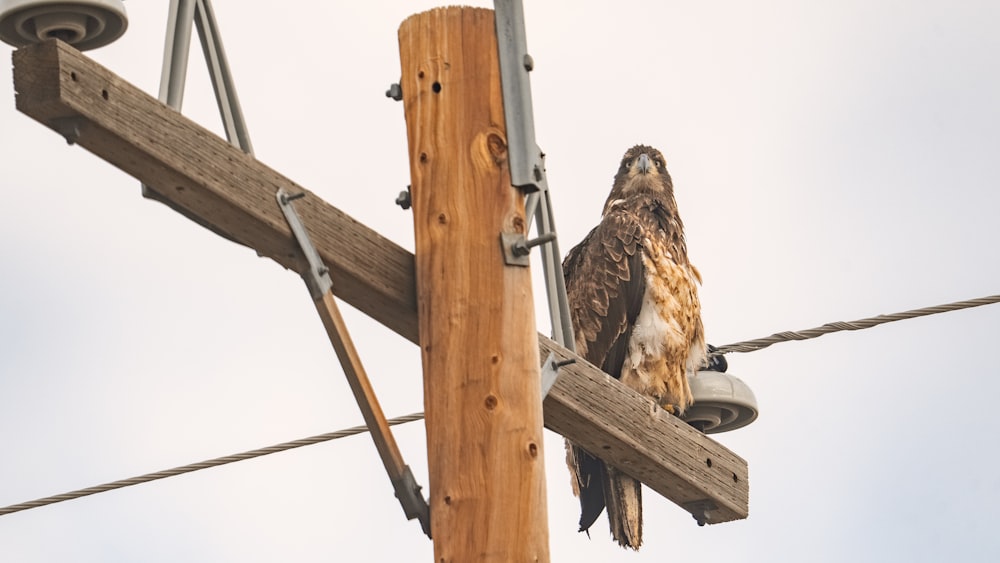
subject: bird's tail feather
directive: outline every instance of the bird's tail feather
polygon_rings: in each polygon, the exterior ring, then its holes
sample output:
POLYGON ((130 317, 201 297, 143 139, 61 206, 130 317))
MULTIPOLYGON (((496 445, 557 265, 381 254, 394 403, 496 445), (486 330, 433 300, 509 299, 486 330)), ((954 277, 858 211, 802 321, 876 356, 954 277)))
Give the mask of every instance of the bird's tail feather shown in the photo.
POLYGON ((642 520, 641 483, 611 467, 606 467, 606 478, 604 482, 604 493, 607 511, 612 537, 623 547, 639 550, 642 540, 642 520))
POLYGON ((574 493, 579 497, 581 505, 580 530, 589 533, 590 527, 606 507, 612 536, 621 546, 637 550, 641 546, 642 533, 641 483, 611 467, 607 466, 604 461, 566 440, 567 461, 571 470, 574 493))
POLYGON ((605 506, 604 495, 604 482, 606 478, 606 467, 603 461, 593 456, 583 449, 566 440, 567 462, 571 470, 573 491, 580 499, 581 508, 580 527, 579 531, 587 532, 589 537, 589 528, 603 511, 605 506))

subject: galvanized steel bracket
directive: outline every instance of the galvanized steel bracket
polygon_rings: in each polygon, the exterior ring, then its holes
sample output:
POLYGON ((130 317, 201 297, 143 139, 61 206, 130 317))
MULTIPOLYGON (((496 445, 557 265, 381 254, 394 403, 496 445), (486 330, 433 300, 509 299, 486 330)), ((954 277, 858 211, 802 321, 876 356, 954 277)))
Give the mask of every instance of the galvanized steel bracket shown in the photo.
POLYGON ((311 295, 314 300, 322 299, 323 295, 332 288, 332 281, 329 275, 329 270, 325 265, 315 247, 312 243, 304 226, 294 208, 292 202, 296 199, 304 197, 304 193, 289 195, 283 189, 279 189, 275 197, 308 263, 308 269, 302 273, 302 277, 309 289, 311 295))
POLYGON ((534 63, 527 51, 522 0, 495 0, 494 5, 496 34, 497 38, 503 102, 506 127, 511 184, 525 192, 534 192, 544 189, 545 178, 544 155, 536 143, 529 75, 534 63))
POLYGON ((712 517, 710 513, 718 509, 718 506, 710 499, 700 500, 686 503, 681 507, 691 513, 699 526, 703 526, 707 523, 712 523, 712 517))
POLYGON ((409 466, 405 465, 403 475, 397 479, 393 478, 392 483, 395 493, 404 511, 405 516, 409 520, 417 519, 424 533, 431 539, 430 514, 429 505, 420 492, 422 488, 416 481, 409 466))
POLYGON ((541 387, 541 396, 543 400, 549 393, 555 382, 559 376, 558 369, 564 365, 575 362, 575 360, 570 360, 566 362, 557 362, 554 354, 550 352, 542 366, 540 375, 541 387))

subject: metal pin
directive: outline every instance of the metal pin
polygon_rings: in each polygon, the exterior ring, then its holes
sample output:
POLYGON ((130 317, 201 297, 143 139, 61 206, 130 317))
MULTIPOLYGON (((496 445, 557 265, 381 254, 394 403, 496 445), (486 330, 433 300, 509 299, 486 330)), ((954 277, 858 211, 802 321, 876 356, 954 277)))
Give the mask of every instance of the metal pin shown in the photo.
POLYGON ((291 201, 303 198, 306 196, 306 192, 299 192, 294 194, 283 194, 281 197, 283 203, 287 203, 291 201))
POLYGON ((557 236, 555 232, 548 232, 534 239, 526 241, 520 240, 514 243, 511 248, 512 252, 515 256, 525 256, 529 254, 531 248, 555 240, 557 236))

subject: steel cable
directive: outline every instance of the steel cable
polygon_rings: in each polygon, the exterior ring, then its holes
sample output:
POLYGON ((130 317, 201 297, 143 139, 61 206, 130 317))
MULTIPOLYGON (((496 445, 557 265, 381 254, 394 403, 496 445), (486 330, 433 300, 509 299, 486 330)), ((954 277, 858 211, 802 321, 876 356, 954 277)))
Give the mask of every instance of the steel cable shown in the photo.
MULTIPOLYGON (((173 468, 61 494, 0 508, 0 516, 96 494, 201 470, 306 446, 354 435, 369 431, 368 426, 363 425, 283 443, 173 468)), ((387 420, 390 426, 419 420, 424 417, 422 412, 408 415, 387 420)))
POLYGON ((719 347, 712 355, 720 355, 735 352, 749 352, 759 350, 781 342, 805 340, 836 332, 866 329, 886 323, 992 304, 1000 302, 1000 295, 985 297, 890 314, 877 316, 848 322, 830 322, 819 327, 798 331, 788 331, 776 333, 767 337, 739 342, 719 347))

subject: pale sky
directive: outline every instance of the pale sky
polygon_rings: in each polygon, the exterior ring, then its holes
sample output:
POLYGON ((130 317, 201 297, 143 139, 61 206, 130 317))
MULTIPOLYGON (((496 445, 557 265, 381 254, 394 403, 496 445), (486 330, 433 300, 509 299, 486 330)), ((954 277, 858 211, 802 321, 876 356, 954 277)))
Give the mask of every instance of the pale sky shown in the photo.
MULTIPOLYGON (((1000 293, 1000 190, 1000 5, 990 1, 700 2, 525 2, 537 135, 546 160, 563 251, 595 225, 622 153, 637 142, 661 148, 672 174, 693 260, 703 274, 702 303, 710 342, 723 344, 789 330, 1000 293)), ((137 181, 15 110, 9 63, 0 65, 0 340, 0 506, 360 424, 361 418, 300 277, 200 228, 160 204, 141 198, 137 181)), ((729 356, 730 371, 752 386, 762 409, 757 423, 716 438, 750 463, 750 518, 699 528, 687 512, 646 489, 644 547, 637 555, 614 546, 601 516, 590 538, 577 532, 578 502, 571 494, 560 436, 545 434, 551 560, 582 562, 687 560, 769 562, 994 561, 1000 559, 1000 483, 996 407, 1000 377, 992 354, 1000 328, 1000 306, 994 305, 729 356)), ((369 437, 363 435, 16 514, 0 517, 0 562, 430 561, 433 546, 399 507, 369 437)), ((382 95, 400 73, 396 29, 407 16, 437 6, 430 1, 304 2, 267 3, 214 0, 216 14, 258 158, 411 251, 413 222, 392 201, 409 181, 403 107, 382 95)), ((345 305, 349 327, 388 417, 423 410, 419 349, 345 305)), ((157 94, 168 2, 128 2, 129 30, 118 42, 88 54, 141 89, 157 94)), ((199 50, 195 44, 183 113, 214 131, 222 131, 199 50)), ((419 483, 427 484, 423 424, 415 423, 394 430, 419 483)))

